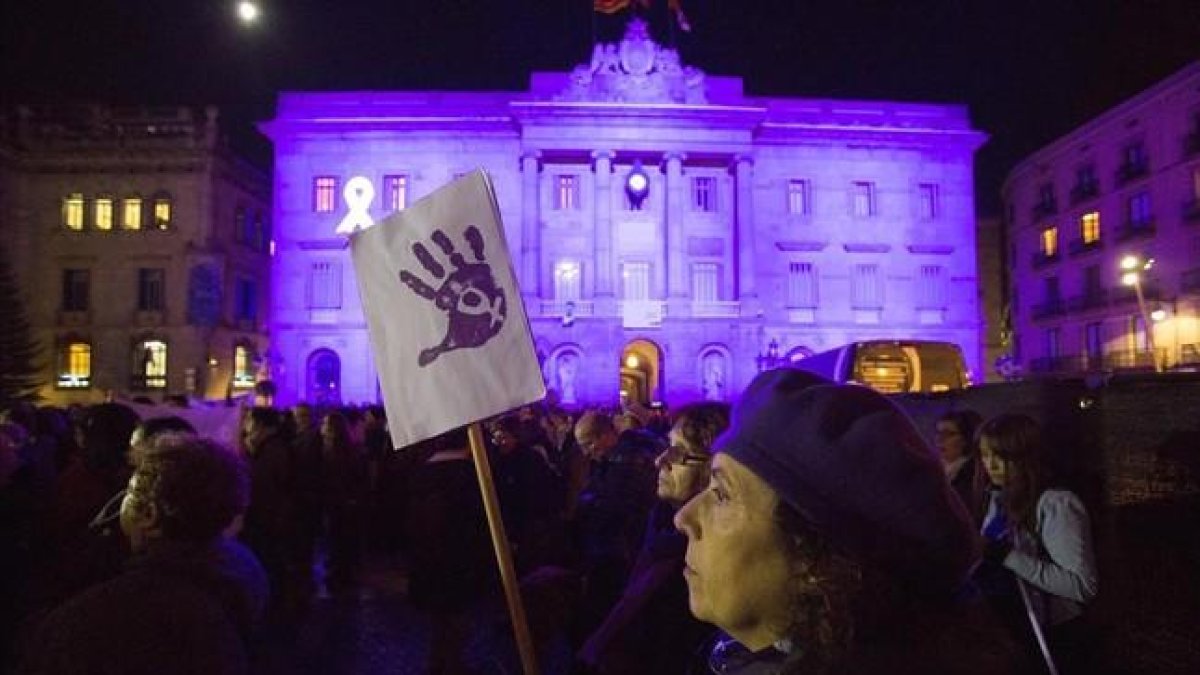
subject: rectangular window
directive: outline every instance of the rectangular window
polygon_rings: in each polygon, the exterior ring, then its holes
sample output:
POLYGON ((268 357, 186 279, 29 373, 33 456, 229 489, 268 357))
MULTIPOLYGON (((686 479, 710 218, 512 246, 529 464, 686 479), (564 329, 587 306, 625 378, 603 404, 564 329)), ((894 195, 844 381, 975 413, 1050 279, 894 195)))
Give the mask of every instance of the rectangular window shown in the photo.
POLYGON ((62 301, 61 305, 62 311, 85 311, 89 310, 90 288, 90 271, 86 269, 63 269, 62 301))
POLYGON ((1060 302, 1060 287, 1058 277, 1048 277, 1043 280, 1043 298, 1046 304, 1056 304, 1060 302))
POLYGON ((816 308, 819 304, 819 288, 817 271, 813 262, 790 262, 788 269, 788 307, 797 308, 816 308))
POLYGON ((577 210, 580 206, 580 195, 579 176, 572 174, 559 174, 555 176, 554 205, 554 210, 577 210))
POLYGON ((255 383, 255 356, 251 347, 240 344, 235 346, 234 355, 234 367, 233 386, 239 388, 246 388, 253 387, 255 383))
POLYGON ((162 340, 148 340, 139 344, 135 354, 135 374, 141 381, 142 388, 165 388, 167 383, 167 345, 162 340))
POLYGON ((581 299, 581 282, 582 278, 580 262, 572 260, 560 260, 555 264, 554 273, 554 299, 561 301, 575 301, 581 299))
POLYGON ((876 215, 875 192, 875 187, 873 182, 854 182, 852 185, 852 214, 856 217, 869 217, 876 215))
POLYGON ((920 269, 918 296, 918 309, 945 309, 948 304, 948 294, 945 271, 943 267, 934 265, 923 265, 920 269))
POLYGON ((1056 226, 1050 226, 1043 229, 1040 236, 1040 251, 1043 256, 1048 257, 1055 257, 1058 253, 1058 230, 1056 226))
POLYGON ((1047 210, 1053 210, 1053 206, 1055 201, 1054 187, 1052 183, 1044 183, 1039 186, 1038 197, 1038 206, 1047 210))
POLYGON ((717 263, 692 263, 692 298, 694 302, 707 303, 713 303, 720 301, 720 270, 717 263))
POLYGON ((70 230, 77 231, 81 231, 84 226, 84 222, 85 204, 83 195, 79 193, 71 193, 63 201, 63 222, 65 227, 70 230))
POLYGON ((1128 145, 1124 148, 1123 157, 1126 166, 1131 170, 1136 171, 1140 171, 1145 169, 1147 164, 1147 158, 1144 146, 1141 142, 1136 142, 1128 145))
POLYGON ((1153 220, 1151 201, 1151 197, 1149 191, 1140 191, 1129 198, 1127 206, 1127 215, 1129 224, 1133 227, 1147 227, 1153 220))
POLYGON ((1060 332, 1059 328, 1055 327, 1046 329, 1044 333, 1045 346, 1044 356, 1052 359, 1057 358, 1061 355, 1060 332))
POLYGON ((237 278, 235 286, 235 321, 256 321, 258 312, 258 301, 257 284, 253 279, 243 278, 237 278))
POLYGON ((718 210, 717 195, 717 181, 715 177, 707 176, 701 176, 692 178, 692 200, 693 210, 704 212, 714 212, 718 210))
POLYGON ((337 178, 332 176, 319 176, 314 178, 313 185, 313 211, 319 213, 329 213, 334 212, 336 205, 337 178))
POLYGON ((811 184, 809 180, 801 179, 788 180, 787 202, 788 206, 788 213, 792 215, 810 215, 812 206, 811 201, 811 184))
POLYGON ((1079 219, 1080 229, 1080 235, 1083 243, 1088 244, 1097 243, 1100 239, 1100 215, 1098 211, 1092 211, 1082 214, 1079 219))
POLYGON ((1084 270, 1083 286, 1085 295, 1090 297, 1098 294, 1102 291, 1101 271, 1099 265, 1088 265, 1084 270))
POLYGON ((113 199, 110 197, 98 197, 94 203, 94 227, 99 230, 110 231, 113 227, 113 199))
POLYGON ((154 211, 154 223, 156 228, 160 230, 167 230, 171 226, 172 218, 172 202, 170 198, 164 196, 155 198, 153 207, 154 211))
POLYGON ((340 309, 342 305, 342 271, 340 262, 330 261, 312 262, 309 273, 308 294, 308 309, 340 309))
POLYGON ((626 262, 621 265, 622 281, 622 298, 626 300, 645 300, 650 299, 650 264, 645 262, 626 262))
POLYGON ((1103 355, 1103 348, 1101 326, 1101 322, 1092 322, 1085 325, 1084 330, 1084 336, 1085 352, 1089 361, 1097 361, 1101 359, 1103 355))
POLYGON ((1085 191, 1094 190, 1097 183, 1094 164, 1086 164, 1077 168, 1076 175, 1076 184, 1078 188, 1085 191))
POLYGON ((883 302, 883 289, 880 271, 878 264, 860 264, 854 266, 852 297, 853 309, 881 309, 883 302))
POLYGON ((407 175, 403 174, 398 174, 394 175, 386 175, 383 180, 384 188, 384 209, 389 212, 399 211, 407 208, 408 198, 409 179, 407 175))
POLYGON ((933 220, 937 218, 939 214, 939 203, 938 186, 934 184, 922 184, 918 186, 919 194, 919 206, 920 210, 919 215, 922 220, 933 220))
POLYGON ((154 311, 163 311, 165 303, 165 270, 161 268, 140 268, 138 272, 138 310, 143 312, 154 311))
POLYGON ((61 388, 85 388, 90 386, 91 364, 91 344, 84 342, 71 342, 63 347, 59 356, 60 362, 57 386, 61 388))
POLYGON ((143 203, 141 197, 128 197, 123 200, 122 215, 122 228, 126 230, 140 230, 142 227, 143 210, 142 205, 143 203))

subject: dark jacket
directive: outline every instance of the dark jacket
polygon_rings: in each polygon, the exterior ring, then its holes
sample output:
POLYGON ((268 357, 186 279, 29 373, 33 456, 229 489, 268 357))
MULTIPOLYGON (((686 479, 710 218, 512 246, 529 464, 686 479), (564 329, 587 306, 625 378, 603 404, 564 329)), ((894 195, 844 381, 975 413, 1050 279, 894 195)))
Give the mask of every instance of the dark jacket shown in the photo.
POLYGON ((977 453, 967 458, 950 480, 951 486, 966 507, 974 525, 977 530, 981 525, 988 506, 988 492, 989 482, 979 454, 977 453))
POLYGON ((619 560, 630 566, 641 543, 649 510, 655 502, 657 474, 653 462, 663 445, 656 438, 644 432, 629 430, 620 434, 617 443, 603 459, 592 462, 586 486, 580 496, 576 514, 581 535, 584 557, 593 560, 619 560))
POLYGON ((39 626, 27 653, 22 672, 41 675, 64 673, 145 674, 234 674, 248 672, 248 647, 266 601, 266 577, 252 554, 238 543, 222 539, 207 545, 164 543, 153 545, 150 551, 133 559, 123 574, 84 593, 50 613, 39 626))

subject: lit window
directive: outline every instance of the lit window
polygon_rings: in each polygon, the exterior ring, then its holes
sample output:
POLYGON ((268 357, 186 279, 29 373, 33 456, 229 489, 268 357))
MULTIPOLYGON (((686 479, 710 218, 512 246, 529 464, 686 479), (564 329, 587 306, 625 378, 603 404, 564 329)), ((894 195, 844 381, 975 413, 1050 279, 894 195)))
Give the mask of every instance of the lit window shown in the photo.
POLYGON ((561 301, 569 301, 578 300, 581 296, 581 267, 579 262, 571 260, 565 260, 556 262, 554 272, 554 299, 561 301))
POLYGON ((1098 242, 1100 238, 1100 215, 1098 211, 1091 211, 1083 214, 1080 218, 1080 233, 1083 244, 1089 244, 1098 242))
POLYGON ((138 310, 144 312, 163 311, 165 303, 165 270, 160 268, 143 268, 138 270, 138 310))
POLYGON ((142 226, 142 199, 139 197, 129 197, 123 200, 122 215, 122 228, 126 230, 140 230, 142 226))
POLYGON ((98 197, 94 203, 94 222, 95 228, 99 230, 110 231, 113 227, 113 199, 110 197, 98 197))
POLYGON ((65 227, 70 230, 77 231, 82 231, 84 224, 84 198, 82 194, 78 193, 71 193, 63 201, 63 222, 65 227))
POLYGON ((57 382, 57 386, 61 388, 85 388, 90 386, 91 368, 91 345, 85 342, 73 341, 63 345, 59 355, 60 362, 57 382))
POLYGON ((852 212, 855 217, 869 217, 875 215, 876 211, 875 200, 875 187, 873 183, 869 182, 854 182, 852 185, 852 212))
POLYGON ((934 184, 921 184, 919 187, 919 198, 920 218, 924 220, 933 220, 937 218, 939 214, 938 186, 934 184))
POLYGON ((579 208, 579 183, 578 176, 569 174, 555 175, 554 210, 575 210, 579 208))
POLYGON ((137 345, 134 355, 134 383, 136 388, 151 389, 158 389, 165 388, 167 383, 167 344, 160 340, 145 340, 137 345))
POLYGON ((1049 226, 1042 230, 1040 236, 1040 252, 1045 257, 1053 257, 1057 255, 1058 251, 1058 230, 1056 226, 1049 226))
POLYGON ((172 202, 170 197, 166 195, 161 195, 154 198, 153 211, 154 225, 156 229, 162 230, 166 230, 170 228, 172 221, 172 202))
POLYGON ((713 303, 720 301, 720 267, 715 263, 693 263, 692 268, 692 298, 694 302, 713 303))
POLYGON ((817 272, 813 263, 809 262, 790 262, 788 269, 788 306, 795 308, 816 308, 819 304, 819 292, 817 272))
POLYGON ((337 178, 330 176, 320 176, 314 178, 313 191, 313 211, 320 213, 328 213, 335 211, 336 200, 337 178))
POLYGON ((308 292, 308 309, 340 309, 342 305, 342 272, 340 263, 332 261, 318 261, 311 264, 309 275, 308 292))
POLYGON ((787 193, 788 205, 788 213, 792 215, 807 215, 811 214, 811 186, 810 181, 801 179, 788 180, 788 189, 787 193))
POLYGON ((384 177, 384 204, 385 210, 392 212, 399 211, 407 208, 408 196, 408 175, 389 175, 384 177))
POLYGON ((693 198, 692 202, 694 211, 713 212, 717 211, 717 185, 715 177, 708 176, 694 177, 692 183, 692 188, 693 198))
POLYGON ((88 311, 90 302, 90 271, 86 269, 63 269, 61 310, 69 312, 88 311))
POLYGON ((233 387, 238 388, 249 388, 255 385, 255 368, 254 363, 256 359, 252 348, 244 344, 237 344, 234 350, 234 358, 233 387))
POLYGON ((650 264, 645 262, 626 262, 621 265, 622 281, 622 298, 626 300, 646 300, 650 298, 650 264))
POLYGON ((881 309, 883 302, 883 290, 879 266, 875 264, 859 264, 854 267, 852 294, 852 307, 856 309, 881 309))

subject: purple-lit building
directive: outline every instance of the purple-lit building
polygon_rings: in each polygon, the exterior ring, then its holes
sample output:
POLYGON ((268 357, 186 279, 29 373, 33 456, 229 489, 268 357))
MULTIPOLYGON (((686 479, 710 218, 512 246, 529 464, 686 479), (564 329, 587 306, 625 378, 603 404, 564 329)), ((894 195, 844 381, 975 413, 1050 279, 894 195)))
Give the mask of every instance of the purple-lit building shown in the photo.
POLYGON ((342 191, 351 177, 364 176, 375 189, 369 212, 376 221, 467 171, 482 166, 493 179, 547 383, 568 404, 616 401, 620 392, 638 400, 726 399, 739 392, 762 366, 863 338, 919 338, 955 341, 978 372, 981 328, 975 255, 973 154, 986 137, 972 128, 963 106, 865 101, 755 97, 744 93, 741 78, 708 76, 647 36, 644 22, 633 20, 620 44, 598 45, 590 62, 569 72, 533 73, 529 91, 284 93, 275 118, 261 126, 275 144, 275 246, 271 365, 282 403, 335 397, 346 402, 377 400, 376 374, 346 242, 333 233, 348 209, 342 191))

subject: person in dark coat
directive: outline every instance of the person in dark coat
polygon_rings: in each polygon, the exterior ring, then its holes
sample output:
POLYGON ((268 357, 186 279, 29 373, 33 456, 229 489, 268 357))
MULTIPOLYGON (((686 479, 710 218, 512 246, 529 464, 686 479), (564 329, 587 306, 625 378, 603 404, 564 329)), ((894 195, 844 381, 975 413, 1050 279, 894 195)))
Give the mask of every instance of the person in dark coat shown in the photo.
POLYGON ((980 457, 976 433, 982 422, 981 416, 973 410, 965 409, 946 413, 939 417, 935 424, 935 444, 939 452, 949 481, 971 516, 976 528, 980 527, 987 509, 989 480, 980 457))
POLYGON ((87 591, 49 614, 36 630, 21 672, 40 675, 104 672, 116 675, 162 673, 207 675, 248 673, 249 649, 266 601, 266 577, 251 553, 236 542, 222 537, 223 530, 247 507, 250 484, 245 465, 236 454, 214 442, 187 435, 165 434, 155 441, 132 476, 121 509, 121 526, 135 555, 122 575, 87 591))
POLYGON ((518 572, 523 573, 548 564, 564 565, 566 557, 565 531, 561 517, 565 486, 542 453, 522 438, 524 425, 514 414, 497 419, 492 428, 492 440, 496 450, 493 468, 498 499, 501 507, 507 537, 512 544, 518 572))
POLYGON ((295 552, 299 526, 297 522, 295 466, 291 446, 282 432, 282 419, 278 412, 271 408, 256 407, 249 411, 243 425, 245 449, 250 469, 252 492, 241 537, 259 559, 266 570, 272 591, 270 608, 273 619, 291 619, 300 604, 293 581, 295 552))
POLYGON ((658 500, 650 514, 644 541, 622 596, 597 630, 590 636, 579 655, 579 661, 590 671, 606 675, 651 672, 665 675, 687 672, 690 660, 679 655, 696 652, 713 632, 713 628, 693 618, 688 612, 687 587, 682 575, 687 539, 673 526, 673 517, 679 508, 707 486, 712 456, 710 452, 713 442, 729 425, 729 405, 717 402, 691 404, 681 409, 669 434, 670 446, 655 459, 658 470, 657 493, 658 500))

